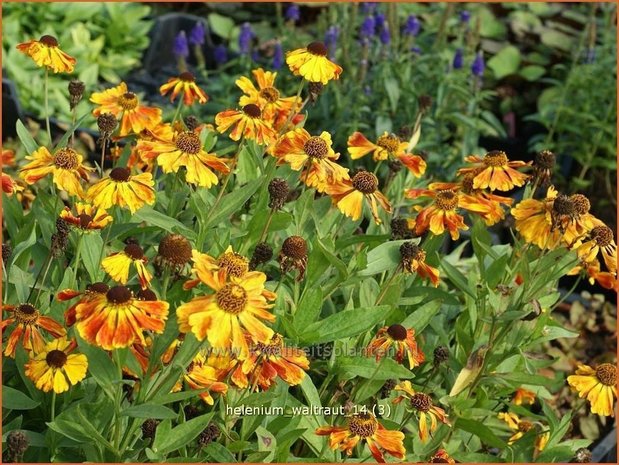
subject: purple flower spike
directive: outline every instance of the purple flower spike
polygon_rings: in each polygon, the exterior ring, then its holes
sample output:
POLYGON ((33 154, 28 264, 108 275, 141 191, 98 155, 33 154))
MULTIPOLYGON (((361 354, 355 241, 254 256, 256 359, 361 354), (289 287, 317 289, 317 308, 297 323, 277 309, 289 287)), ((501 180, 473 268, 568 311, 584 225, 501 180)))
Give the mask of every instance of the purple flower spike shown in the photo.
POLYGON ((452 64, 453 69, 461 69, 463 66, 464 59, 463 54, 463 50, 460 48, 458 48, 455 53, 452 64))
POLYGON ((227 62, 228 60, 228 52, 226 47, 222 44, 215 46, 214 53, 214 58, 215 62, 219 65, 221 65, 227 62))
POLYGON ((173 47, 173 53, 178 59, 179 57, 186 58, 189 56, 189 48, 187 39, 186 35, 184 31, 180 31, 174 40, 173 47))
POLYGON ((272 65, 273 69, 274 69, 278 70, 282 68, 284 62, 284 58, 283 49, 281 44, 278 40, 278 42, 276 42, 274 52, 272 65))
POLYGON ((190 31, 188 40, 191 45, 203 45, 205 41, 205 35, 206 31, 205 26, 203 22, 198 22, 190 31))
POLYGON ((476 56, 471 66, 471 71, 473 75, 479 77, 483 76, 485 68, 485 64, 483 56, 483 52, 479 51, 476 56))
POLYGON ((255 36, 255 34, 252 29, 250 23, 246 22, 241 25, 241 28, 238 41, 239 45, 240 52, 243 54, 249 54, 250 49, 252 40, 255 36))
POLYGON ((285 12, 285 19, 288 21, 297 22, 300 18, 300 9, 298 5, 294 3, 291 3, 287 8, 285 12))
POLYGON ((420 31, 421 25, 416 15, 409 15, 404 26, 403 31, 403 35, 417 36, 420 31))

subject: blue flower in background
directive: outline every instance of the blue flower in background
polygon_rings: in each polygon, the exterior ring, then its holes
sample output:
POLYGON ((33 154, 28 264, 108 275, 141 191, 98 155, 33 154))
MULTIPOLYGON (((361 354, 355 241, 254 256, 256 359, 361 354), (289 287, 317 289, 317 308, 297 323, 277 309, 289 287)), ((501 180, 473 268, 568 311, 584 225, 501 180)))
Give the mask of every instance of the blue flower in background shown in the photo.
POLYGON ((200 45, 204 44, 205 40, 205 34, 206 30, 203 22, 197 22, 190 32, 188 40, 191 45, 200 45))
POLYGON ((420 31, 421 25, 416 15, 409 15, 404 25, 403 30, 403 35, 417 36, 420 31))
POLYGON ((185 58, 189 56, 189 48, 187 39, 185 31, 180 31, 174 40, 173 47, 173 51, 174 55, 178 58, 180 57, 185 58))
POLYGON ((420 47, 418 46, 414 46, 412 47, 411 47, 410 51, 415 54, 420 55, 422 54, 422 51, 420 47))
POLYGON ((360 27, 359 34, 362 39, 368 39, 374 36, 376 29, 376 22, 374 16, 367 16, 362 23, 360 27))
POLYGON ((485 64, 482 51, 479 51, 476 56, 471 66, 471 71, 474 76, 478 76, 479 77, 483 76, 485 69, 485 64))
POLYGON ((389 45, 389 44, 391 40, 390 32, 386 24, 385 24, 381 30, 379 36, 380 40, 383 45, 389 45))
POLYGON ((457 48, 455 53, 452 64, 453 69, 461 69, 463 66, 464 60, 463 51, 461 48, 457 48))
POLYGON ((226 46, 222 44, 215 46, 214 53, 214 58, 215 62, 219 65, 221 65, 227 62, 228 60, 228 52, 226 46))
POLYGON ((467 10, 462 10, 459 15, 459 18, 462 24, 468 24, 471 18, 471 13, 467 10))
POLYGON ((377 13, 375 16, 375 24, 376 29, 380 30, 384 27, 385 23, 385 15, 381 13, 377 13))
POLYGON ((285 18, 286 20, 295 22, 299 20, 300 18, 300 9, 298 5, 294 3, 291 3, 287 8, 285 12, 285 18))
POLYGON ((250 24, 246 22, 241 25, 241 27, 238 41, 241 54, 249 54, 250 49, 252 40, 255 36, 250 24))
POLYGON ((284 62, 284 58, 283 49, 281 43, 282 42, 277 41, 275 45, 272 65, 273 69, 274 69, 278 70, 282 68, 284 62))
POLYGON ((360 7, 362 14, 371 14, 375 11, 378 4, 378 2, 361 2, 360 7))
POLYGON ((339 37, 340 31, 339 27, 335 26, 330 26, 327 30, 325 34, 324 43, 327 48, 329 52, 329 57, 333 60, 337 46, 337 41, 339 37))

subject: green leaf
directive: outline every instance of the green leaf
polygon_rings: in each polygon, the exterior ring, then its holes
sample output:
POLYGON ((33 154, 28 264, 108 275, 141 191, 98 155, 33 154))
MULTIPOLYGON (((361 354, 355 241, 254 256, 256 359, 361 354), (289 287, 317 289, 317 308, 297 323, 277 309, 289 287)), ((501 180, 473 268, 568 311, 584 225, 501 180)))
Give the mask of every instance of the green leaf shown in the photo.
POLYGON ((29 155, 36 151, 40 147, 37 143, 33 138, 27 129, 24 125, 21 120, 18 120, 16 124, 16 131, 19 138, 26 150, 29 155))
POLYGON ((399 240, 397 241, 390 241, 382 244, 369 251, 367 255, 367 265, 365 269, 359 271, 358 276, 369 276, 389 270, 393 270, 397 267, 401 260, 399 249, 402 244, 409 241, 403 240, 399 240))
POLYGON ((459 289, 474 298, 476 298, 476 295, 474 291, 470 289, 466 277, 456 268, 452 265, 446 260, 442 260, 441 265, 447 276, 455 285, 459 289))
POLYGON ((277 441, 274 435, 265 428, 260 425, 255 431, 257 439, 258 449, 260 451, 267 451, 270 453, 261 460, 265 463, 270 463, 273 459, 277 445, 277 441))
MULTIPOLYGON (((178 416, 173 410, 162 405, 152 404, 143 404, 139 405, 134 405, 125 409, 121 413, 122 416, 127 416, 135 418, 169 419, 174 419, 178 416)), ((193 392, 194 396, 195 392, 193 392)))
POLYGON ((151 225, 159 227, 169 232, 182 234, 189 238, 195 238, 196 235, 194 230, 190 229, 179 221, 153 209, 152 207, 146 205, 139 210, 134 214, 132 219, 139 221, 143 221, 151 225))
POLYGON ((400 97, 400 90, 398 82, 395 78, 390 77, 390 78, 385 79, 384 83, 387 94, 389 99, 391 110, 392 112, 396 112, 398 105, 398 101, 400 97))
POLYGON ((313 324, 320 315, 323 301, 323 291, 319 288, 306 288, 300 300, 298 307, 295 312, 293 319, 295 328, 299 331, 306 329, 308 325, 313 324))
POLYGON ((498 53, 488 60, 488 67, 493 70, 496 78, 499 79, 515 73, 519 68, 521 60, 521 55, 519 49, 512 45, 508 45, 499 51, 498 53))
POLYGON ((336 364, 341 374, 341 379, 351 379, 357 377, 379 380, 396 379, 408 379, 414 377, 413 373, 402 365, 398 364, 395 360, 388 358, 384 358, 378 363, 374 357, 345 357, 337 357, 336 364))
POLYGON ((498 437, 486 426, 482 422, 471 419, 458 418, 453 427, 461 429, 474 435, 480 438, 483 443, 489 446, 495 447, 502 449, 506 447, 505 442, 498 437))
POLYGON ((32 399, 22 392, 8 386, 2 385, 2 407, 11 410, 30 410, 36 408, 40 403, 32 399))
POLYGON ((386 319, 390 309, 388 305, 360 308, 339 312, 309 326, 301 335, 301 339, 309 343, 317 343, 333 341, 338 339, 355 336, 371 328, 378 323, 386 319))
POLYGON ((112 397, 116 383, 120 381, 118 370, 113 362, 107 352, 91 345, 84 341, 81 337, 77 336, 79 346, 82 353, 85 354, 88 360, 88 370, 98 384, 112 397))
MULTIPOLYGON (((69 139, 71 135, 82 123, 86 117, 90 115, 90 113, 86 113, 78 119, 74 125, 67 131, 55 146, 54 150, 57 150, 66 146, 69 139)), ((96 73, 93 82, 96 81, 96 75, 99 73, 96 73)), ((84 78, 83 80, 87 82, 84 78)))
POLYGON ((223 445, 216 442, 212 442, 204 449, 209 456, 216 462, 221 463, 237 463, 236 459, 228 449, 223 445))
POLYGON ((522 77, 528 81, 535 81, 539 79, 546 73, 546 69, 544 67, 537 65, 530 65, 522 68, 519 73, 522 77))
POLYGON ((215 34, 222 38, 226 39, 230 39, 235 26, 235 22, 229 18, 216 13, 210 13, 208 16, 208 22, 211 29, 215 34))
POLYGON ((264 180, 260 178, 251 182, 240 188, 236 189, 232 192, 226 195, 224 195, 217 207, 217 211, 211 212, 212 214, 205 222, 205 224, 201 227, 206 228, 214 224, 218 225, 223 221, 230 218, 258 189, 264 182, 264 180))
POLYGON ((439 311, 442 305, 442 300, 433 300, 414 310, 401 324, 406 328, 414 328, 416 334, 420 334, 423 329, 429 324, 432 319, 439 311))
POLYGON ((214 413, 215 412, 213 412, 194 418, 171 429, 168 435, 164 436, 158 446, 156 452, 164 454, 174 451, 185 445, 197 437, 206 427, 209 423, 214 413))
POLYGON ((89 276, 91 282, 96 282, 99 270, 99 260, 103 246, 103 241, 101 237, 98 233, 85 233, 82 238, 82 243, 81 254, 83 263, 89 276))

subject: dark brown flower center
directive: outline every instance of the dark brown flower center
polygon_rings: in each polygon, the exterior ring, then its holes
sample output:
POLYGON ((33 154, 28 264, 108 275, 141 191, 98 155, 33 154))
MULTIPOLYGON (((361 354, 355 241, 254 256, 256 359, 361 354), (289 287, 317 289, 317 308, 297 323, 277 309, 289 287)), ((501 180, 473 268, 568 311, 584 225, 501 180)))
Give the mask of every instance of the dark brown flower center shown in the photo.
POLYGON ((563 194, 559 194, 555 199, 553 203, 553 210, 555 214, 562 215, 573 216, 575 213, 575 208, 571 198, 563 194))
POLYGON ((122 107, 124 111, 125 110, 131 110, 135 109, 138 105, 138 100, 136 94, 131 92, 127 92, 118 98, 118 105, 122 107))
POLYGON ((259 107, 257 105, 253 104, 248 104, 243 107, 243 110, 244 114, 252 118, 260 118, 261 116, 261 111, 259 107))
POLYGON ((148 289, 142 289, 137 293, 137 297, 139 300, 146 301, 154 301, 158 300, 156 295, 152 290, 148 289))
POLYGON ((202 145, 198 135, 191 131, 186 131, 178 135, 175 142, 176 147, 182 152, 194 155, 200 153, 202 145))
POLYGON ((614 237, 613 236, 613 231, 605 225, 597 226, 592 229, 590 234, 592 238, 598 246, 603 247, 609 246, 613 241, 614 237))
POLYGON ((85 229, 87 229, 93 219, 91 215, 85 214, 81 214, 78 216, 80 223, 80 228, 85 229))
POLYGON ((304 238, 300 236, 289 236, 284 242, 282 246, 282 251, 285 256, 295 259, 304 259, 307 255, 307 244, 304 238))
POLYGON ((320 42, 311 42, 307 47, 307 51, 312 54, 314 55, 321 56, 326 56, 328 52, 327 48, 324 43, 320 42))
POLYGON ((411 398, 411 405, 416 409, 422 412, 427 412, 432 406, 432 401, 430 396, 424 393, 419 392, 414 394, 411 398))
POLYGON ((95 293, 100 294, 106 294, 109 290, 110 289, 108 285, 102 282, 97 282, 87 286, 87 292, 95 293))
POLYGON ((359 171, 353 176, 352 180, 352 184, 355 189, 365 194, 371 194, 375 192, 378 187, 378 179, 373 173, 366 171, 359 171))
POLYGON ((79 165, 79 156, 76 151, 70 148, 66 147, 59 150, 55 153, 54 158, 54 165, 59 168, 67 170, 75 170, 79 165))
POLYGON ((115 304, 123 304, 128 302, 132 299, 132 294, 130 289, 124 286, 117 286, 110 288, 106 294, 107 299, 110 303, 115 304))
POLYGON ((50 35, 43 35, 39 40, 39 42, 49 47, 58 47, 59 44, 57 39, 54 37, 50 35))
POLYGON ((509 160, 506 154, 502 151, 491 151, 486 154, 483 160, 484 164, 489 167, 500 167, 508 165, 509 160))
POLYGON ((555 166, 556 157, 554 153, 548 150, 544 150, 537 154, 535 160, 535 164, 541 169, 550 170, 555 166))
POLYGON ((133 243, 126 245, 123 252, 133 260, 141 260, 144 256, 144 252, 142 248, 137 244, 133 243))
POLYGON ((266 87, 260 91, 259 95, 270 103, 275 103, 279 98, 280 94, 278 90, 273 87, 266 87))
POLYGON ((325 140, 320 137, 316 136, 312 136, 305 142, 304 147, 304 151, 310 158, 323 159, 327 157, 329 150, 328 144, 325 140))
POLYGON ((183 266, 190 261, 192 254, 192 250, 191 245, 185 237, 179 234, 168 234, 160 241, 158 253, 163 259, 176 266, 183 266))
POLYGON ((518 430, 521 432, 525 433, 532 429, 533 425, 532 423, 526 420, 521 420, 518 424, 518 430))
POLYGON ((109 175, 112 180, 118 182, 126 182, 130 179, 131 175, 130 170, 126 168, 122 167, 118 167, 113 169, 112 169, 109 175))
POLYGON ((377 143, 378 146, 386 150, 391 154, 395 154, 399 148, 400 142, 399 137, 392 135, 383 135, 378 138, 377 143))
POLYGON ((457 207, 458 203, 458 198, 457 194, 453 191, 449 190, 440 190, 436 195, 435 202, 438 207, 442 210, 447 211, 453 210, 457 207))
POLYGON ((50 351, 46 356, 46 361, 49 366, 55 368, 62 368, 66 364, 67 360, 67 355, 63 351, 55 349, 50 351))
POLYGON ((614 387, 617 383, 617 370, 616 366, 609 363, 603 363, 596 368, 596 376, 602 384, 606 386, 610 386, 614 387))
POLYGON ((247 303, 247 294, 244 288, 236 284, 227 284, 216 293, 216 297, 217 305, 223 310, 228 313, 235 314, 235 315, 240 313, 244 310, 247 303))
POLYGON ((405 327, 399 324, 394 324, 390 326, 389 326, 387 330, 387 332, 391 338, 398 341, 402 341, 406 339, 407 337, 407 331, 405 327))
POLYGON ((348 428, 350 432, 357 436, 364 438, 370 437, 374 435, 378 428, 378 422, 371 415, 367 414, 361 414, 353 416, 351 419, 350 417, 348 428))
POLYGON ((584 215, 588 213, 590 209, 590 201, 585 195, 581 194, 574 194, 570 196, 571 203, 572 202, 575 213, 579 215, 584 215))
POLYGON ((34 324, 38 321, 39 314, 38 310, 30 304, 22 304, 17 306, 14 313, 16 321, 19 323, 28 325, 30 324, 34 324))
POLYGON ((280 356, 283 346, 283 337, 279 334, 275 333, 271 340, 268 344, 256 343, 255 347, 255 351, 263 354, 267 356, 280 356))
POLYGON ((186 82, 195 82, 195 76, 191 73, 187 71, 180 74, 179 77, 180 80, 186 82))
POLYGON ((218 267, 225 269, 228 275, 237 278, 241 277, 247 273, 249 268, 249 262, 246 257, 234 252, 226 252, 218 258, 218 267))
POLYGON ((475 191, 474 186, 474 180, 478 173, 472 172, 470 172, 465 175, 462 179, 461 183, 462 187, 462 192, 467 193, 465 194, 470 194, 475 191))

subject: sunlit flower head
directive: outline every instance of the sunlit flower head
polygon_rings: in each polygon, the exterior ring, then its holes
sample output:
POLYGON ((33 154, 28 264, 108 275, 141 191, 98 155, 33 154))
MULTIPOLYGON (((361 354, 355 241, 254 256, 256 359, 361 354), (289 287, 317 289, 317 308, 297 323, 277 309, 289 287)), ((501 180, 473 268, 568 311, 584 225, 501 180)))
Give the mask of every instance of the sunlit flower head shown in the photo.
POLYGON ((123 252, 114 253, 105 258, 101 262, 101 266, 110 276, 114 280, 122 284, 126 284, 129 279, 129 271, 132 265, 135 267, 141 287, 145 290, 149 286, 152 276, 146 267, 148 260, 144 253, 143 249, 136 243, 131 243, 125 246, 123 252))
POLYGON ((248 77, 243 76, 236 81, 236 85, 246 94, 240 97, 239 104, 243 106, 251 104, 255 104, 261 109, 264 119, 270 122, 278 130, 287 119, 291 111, 298 111, 297 109, 300 104, 300 99, 295 96, 291 97, 282 97, 279 90, 275 86, 276 72, 265 71, 261 68, 252 71, 257 87, 254 84, 248 77))
POLYGON ((137 148, 143 158, 148 160, 155 159, 157 163, 162 169, 164 173, 178 172, 180 168, 184 167, 186 171, 186 182, 208 188, 219 183, 215 171, 225 174, 229 173, 230 169, 223 159, 219 158, 214 154, 208 153, 203 149, 199 134, 193 131, 175 131, 171 126, 167 125, 154 134, 153 140, 139 142, 137 148))
POLYGON ((447 463, 451 465, 455 465, 455 461, 444 449, 440 449, 436 451, 436 453, 427 461, 430 463, 447 463))
POLYGON ((86 375, 88 367, 88 361, 86 355, 71 352, 77 347, 75 341, 69 341, 64 337, 53 340, 46 344, 44 350, 32 357, 25 365, 25 373, 27 377, 31 379, 37 388, 45 392, 53 391, 56 393, 61 393, 67 391, 71 386, 75 385, 84 379, 86 375))
POLYGON ((443 409, 434 405, 431 397, 424 393, 415 391, 410 381, 403 381, 393 389, 403 393, 397 397, 392 402, 396 404, 406 399, 409 403, 419 420, 419 437, 424 444, 432 434, 436 431, 439 421, 444 424, 449 425, 448 416, 443 409), (430 428, 428 429, 427 421, 430 420, 430 428))
POLYGON ((97 207, 108 210, 111 207, 116 205, 122 208, 128 208, 133 214, 145 204, 152 205, 155 201, 154 183, 151 173, 141 173, 137 175, 132 175, 129 169, 121 167, 116 167, 110 172, 108 177, 101 180, 89 188, 86 195, 87 199, 97 207))
POLYGON ((531 405, 535 402, 536 394, 533 392, 524 388, 520 387, 515 392, 512 400, 515 405, 520 405, 527 404, 531 405))
POLYGON ((183 271, 191 260, 192 256, 192 246, 188 239, 182 235, 170 233, 164 236, 159 243, 158 252, 155 261, 155 266, 163 266, 178 272, 183 271))
POLYGON ((64 52, 59 48, 59 44, 56 38, 50 35, 44 35, 38 40, 32 40, 17 45, 17 49, 21 52, 27 55, 40 67, 45 67, 51 70, 55 73, 62 72, 71 73, 74 69, 77 60, 64 52))
POLYGON ((438 269, 431 266, 426 263, 426 252, 419 246, 410 242, 406 242, 400 246, 401 263, 405 272, 410 273, 416 273, 423 279, 429 279, 434 286, 437 287, 439 283, 439 277, 440 273, 438 269))
POLYGON ((590 403, 591 413, 603 416, 614 416, 615 410, 614 405, 614 401, 617 397, 617 367, 609 363, 604 363, 597 366, 595 369, 587 365, 579 364, 575 375, 567 376, 567 382, 578 394, 580 398, 586 398, 590 403))
POLYGON ((582 261, 586 263, 592 263, 601 255, 606 266, 609 271, 613 272, 617 272, 617 247, 614 238, 614 233, 610 228, 600 222, 588 232, 587 236, 582 243, 577 248, 577 252, 582 261))
POLYGON ((288 52, 286 54, 286 62, 293 74, 297 76, 301 76, 308 81, 313 82, 319 82, 326 85, 330 80, 338 79, 343 69, 338 65, 332 62, 327 58, 328 50, 324 43, 318 42, 312 42, 307 47, 288 52))
POLYGON ((382 161, 392 159, 398 160, 416 177, 423 175, 426 169, 426 162, 419 156, 407 153, 408 142, 402 142, 395 134, 390 134, 385 131, 377 140, 376 143, 371 142, 360 132, 355 132, 349 137, 347 142, 350 155, 353 160, 358 159, 370 153, 375 161, 382 161))
POLYGON ((136 298, 130 289, 124 286, 110 287, 106 294, 100 294, 76 306, 76 327, 81 337, 91 344, 96 345, 106 350, 128 347, 135 343, 146 344, 143 333, 145 331, 163 332, 168 314, 169 303, 161 301, 141 300, 136 298))
POLYGON ((113 221, 113 218, 103 209, 101 209, 87 203, 77 202, 74 206, 74 210, 68 207, 64 208, 60 215, 63 220, 84 232, 89 232, 101 230, 113 221))
POLYGON ((265 119, 259 106, 255 104, 247 104, 240 110, 226 110, 221 112, 216 115, 215 120, 218 132, 223 133, 232 128, 229 137, 236 142, 242 138, 252 140, 261 145, 269 145, 275 140, 276 134, 271 124, 265 119))
POLYGON ((241 278, 247 274, 249 270, 249 262, 248 258, 235 252, 232 248, 232 246, 228 246, 226 250, 216 258, 207 254, 201 253, 196 250, 192 250, 192 260, 194 264, 191 271, 196 275, 196 279, 188 280, 183 287, 186 289, 191 289, 201 282, 210 286, 210 284, 217 280, 218 273, 223 270, 228 276, 235 278, 241 278))
POLYGON ((516 441, 524 436, 528 432, 532 430, 536 432, 535 447, 534 456, 537 456, 545 447, 549 439, 550 435, 548 431, 544 432, 537 432, 535 426, 532 422, 520 418, 517 414, 510 412, 506 413, 502 412, 498 414, 498 418, 506 422, 506 423, 511 430, 515 432, 508 440, 508 444, 511 445, 516 441))
POLYGON ((162 97, 171 92, 171 102, 175 100, 179 93, 182 93, 183 103, 187 106, 191 106, 196 100, 201 104, 208 102, 208 95, 196 84, 195 76, 189 72, 184 72, 176 77, 170 78, 167 83, 162 85, 159 89, 162 97))
POLYGON ((387 213, 392 213, 392 207, 385 195, 378 190, 378 179, 373 173, 364 170, 360 170, 350 179, 343 179, 327 186, 327 193, 332 197, 333 202, 342 213, 350 218, 354 221, 361 217, 363 208, 364 201, 368 203, 373 217, 376 224, 383 223, 379 216, 378 205, 387 213))
POLYGON ((305 370, 309 370, 309 362, 303 350, 284 346, 283 336, 275 332, 268 343, 251 343, 251 336, 246 334, 250 348, 249 355, 232 373, 231 380, 240 388, 254 387, 256 389, 269 390, 276 378, 279 377, 288 384, 293 386, 300 384, 305 376, 305 370))
POLYGON ((332 450, 339 449, 351 457, 354 447, 361 441, 367 442, 370 451, 375 460, 381 463, 385 462, 383 451, 401 460, 404 459, 406 451, 403 443, 404 437, 404 433, 385 429, 376 419, 371 413, 362 413, 354 415, 348 418, 346 426, 326 426, 320 427, 314 432, 318 435, 323 436, 329 436, 329 446, 332 450))
POLYGON ((333 150, 331 135, 327 132, 323 132, 318 136, 311 136, 304 128, 298 128, 284 134, 277 142, 271 152, 278 160, 278 164, 288 163, 293 170, 302 171, 301 178, 309 187, 314 187, 319 192, 325 192, 328 186, 348 178, 348 170, 335 163, 340 155, 333 150))
POLYGON ((475 156, 469 156, 464 159, 473 166, 463 168, 458 171, 459 174, 474 172, 473 187, 476 189, 483 189, 488 188, 492 190, 509 191, 515 187, 524 185, 529 176, 520 172, 515 168, 521 168, 532 164, 521 161, 510 161, 504 151, 490 151, 482 158, 475 156))
POLYGON ((211 393, 225 394, 228 389, 228 385, 223 382, 227 374, 227 370, 219 369, 208 362, 209 360, 204 353, 199 352, 187 368, 182 376, 182 380, 177 385, 174 390, 180 390, 181 386, 183 380, 188 385, 190 389, 199 390, 206 390, 199 394, 200 398, 208 405, 214 405, 214 400, 211 393))
POLYGON ((407 358, 410 369, 420 365, 425 359, 424 354, 418 346, 415 337, 415 330, 411 328, 407 329, 403 326, 399 324, 393 324, 393 325, 379 329, 374 338, 368 346, 368 355, 375 355, 377 361, 388 355, 393 355, 395 360, 400 364, 407 358), (390 352, 393 348, 394 352, 390 352))
POLYGON ((233 350, 241 359, 249 355, 249 348, 242 331, 243 328, 251 335, 254 342, 268 343, 273 334, 273 330, 266 326, 261 320, 273 322, 275 317, 269 310, 273 305, 268 302, 275 300, 277 295, 263 287, 267 276, 260 272, 250 272, 239 278, 230 277, 224 269, 220 269, 218 273, 208 276, 206 280, 209 287, 216 293, 196 297, 176 309, 180 331, 185 333, 192 332, 200 341, 207 339, 212 347, 233 350))
POLYGON ((86 302, 101 295, 105 295, 109 289, 108 285, 102 282, 97 282, 87 285, 84 291, 77 290, 68 288, 61 291, 56 296, 57 300, 62 302, 74 299, 79 296, 79 300, 65 311, 64 319, 66 327, 70 327, 74 325, 76 320, 76 308, 78 304, 86 302))
POLYGON ((41 315, 39 311, 33 306, 27 303, 18 305, 7 305, 3 306, 3 310, 9 312, 12 316, 2 320, 0 327, 3 333, 7 327, 14 325, 14 326, 7 339, 4 355, 8 357, 14 358, 17 344, 20 339, 25 350, 37 354, 43 350, 45 346, 45 341, 39 329, 43 329, 56 338, 66 335, 66 331, 62 326, 50 317, 41 315))
POLYGON ((158 108, 145 106, 141 104, 136 94, 128 91, 126 83, 122 82, 117 86, 101 92, 96 92, 91 95, 90 101, 101 106, 93 110, 93 115, 96 117, 103 113, 110 113, 121 120, 119 136, 125 136, 131 133, 138 134, 145 129, 152 129, 161 121, 162 115, 162 110, 158 108))
POLYGON ((88 173, 94 170, 83 165, 83 156, 73 149, 68 147, 61 148, 55 151, 53 156, 46 147, 41 147, 25 159, 31 161, 20 169, 20 176, 26 183, 32 185, 47 175, 51 174, 55 185, 60 189, 65 191, 72 195, 82 197, 84 193, 80 182, 80 178, 88 181, 88 173))

